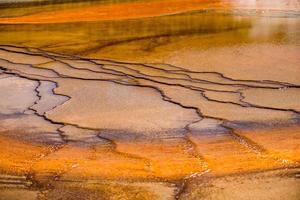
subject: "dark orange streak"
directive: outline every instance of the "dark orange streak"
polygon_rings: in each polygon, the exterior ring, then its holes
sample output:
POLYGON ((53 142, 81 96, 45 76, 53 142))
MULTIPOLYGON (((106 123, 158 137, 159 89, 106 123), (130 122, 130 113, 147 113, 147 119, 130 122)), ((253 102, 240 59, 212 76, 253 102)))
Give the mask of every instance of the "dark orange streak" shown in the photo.
POLYGON ((126 3, 107 5, 97 5, 74 9, 74 8, 71 9, 47 12, 12 18, 1 18, 0 23, 62 23, 66 22, 89 21, 117 20, 124 19, 128 19, 148 17, 158 16, 172 14, 189 11, 202 9, 215 8, 225 8, 226 4, 219 2, 221 1, 211 0, 166 0, 162 1, 141 2, 137 3, 126 3))

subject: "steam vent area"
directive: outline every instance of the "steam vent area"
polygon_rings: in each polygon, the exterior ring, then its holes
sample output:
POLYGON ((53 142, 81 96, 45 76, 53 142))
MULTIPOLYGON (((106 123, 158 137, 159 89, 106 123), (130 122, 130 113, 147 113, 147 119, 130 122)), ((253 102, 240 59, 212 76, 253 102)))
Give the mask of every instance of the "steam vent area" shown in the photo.
POLYGON ((0 0, 0 200, 300 200, 300 0, 72 0, 0 0))

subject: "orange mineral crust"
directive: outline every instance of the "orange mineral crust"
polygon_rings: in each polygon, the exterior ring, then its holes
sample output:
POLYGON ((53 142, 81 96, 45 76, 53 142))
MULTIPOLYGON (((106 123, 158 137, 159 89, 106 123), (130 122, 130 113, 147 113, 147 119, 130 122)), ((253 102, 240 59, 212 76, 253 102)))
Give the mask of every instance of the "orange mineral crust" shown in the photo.
POLYGON ((199 200, 238 200, 242 199, 273 200, 299 200, 300 192, 300 30, 299 0, 119 0, 84 1, 76 0, 38 2, 34 1, 29 3, 0 4, 0 200, 100 200, 199 200))
POLYGON ((283 0, 269 1, 263 1, 256 3, 245 1, 221 0, 149 0, 151 1, 146 1, 122 3, 116 3, 107 5, 97 4, 91 6, 87 5, 80 6, 77 8, 68 8, 56 9, 52 11, 42 11, 37 14, 33 13, 23 16, 8 18, 4 17, 0 19, 0 23, 59 23, 85 21, 94 21, 113 20, 130 19, 152 17, 180 13, 190 11, 213 9, 235 9, 278 10, 299 10, 299 2, 291 1, 287 3, 283 0))
POLYGON ((238 133, 254 141, 259 145, 266 149, 266 152, 275 158, 280 159, 284 162, 289 163, 294 163, 295 165, 299 164, 300 160, 300 126, 293 126, 291 127, 286 127, 266 129, 256 130, 239 130, 238 133))
POLYGON ((223 4, 218 1, 204 0, 190 0, 186 1, 180 0, 168 0, 164 1, 149 1, 133 3, 125 3, 106 5, 98 5, 88 6, 78 9, 68 9, 60 11, 42 12, 37 14, 33 14, 26 16, 22 16, 14 18, 1 18, 0 23, 62 23, 66 22, 89 21, 116 20, 158 16, 172 14, 189 11, 202 9, 215 8, 219 8, 226 7, 228 4, 223 4))
POLYGON ((5 137, 1 136, 0 145, 1 145, 0 152, 0 169, 1 173, 18 174, 24 174, 28 173, 31 169, 33 163, 38 160, 41 156, 46 154, 50 151, 49 147, 41 145, 35 145, 9 138, 10 137, 5 137))
POLYGON ((2 145, 0 158, 1 162, 0 168, 2 172, 14 174, 35 174, 35 176, 42 178, 56 176, 63 176, 66 178, 90 178, 95 179, 99 178, 108 180, 123 179, 130 179, 169 180, 180 179, 191 174, 208 170, 204 162, 189 150, 190 146, 185 140, 179 139, 169 139, 162 141, 146 141, 128 142, 116 141, 116 148, 112 148, 107 144, 86 144, 79 142, 74 142, 67 145, 47 145, 22 142, 8 137, 2 137, 1 144, 2 145))
POLYGON ((187 176, 208 171, 214 175, 223 175, 268 170, 272 169, 297 166, 299 161, 298 157, 300 149, 296 134, 299 134, 299 127, 292 128, 281 128, 280 130, 258 131, 253 130, 251 133, 240 133, 261 146, 257 149, 248 149, 235 138, 229 135, 206 135, 190 136, 190 142, 185 140, 177 139, 167 139, 160 141, 135 141, 137 142, 116 141, 116 149, 111 149, 108 144, 98 145, 91 145, 76 142, 57 147, 46 145, 39 145, 22 142, 8 137, 1 137, 1 171, 14 174, 33 173, 39 177, 58 176, 62 176, 68 179, 75 177, 83 179, 91 178, 93 179, 100 178, 108 180, 122 179, 151 180, 172 180, 181 179, 187 176), (283 140, 283 135, 289 136, 283 140), (259 149, 265 149, 258 153, 259 149))

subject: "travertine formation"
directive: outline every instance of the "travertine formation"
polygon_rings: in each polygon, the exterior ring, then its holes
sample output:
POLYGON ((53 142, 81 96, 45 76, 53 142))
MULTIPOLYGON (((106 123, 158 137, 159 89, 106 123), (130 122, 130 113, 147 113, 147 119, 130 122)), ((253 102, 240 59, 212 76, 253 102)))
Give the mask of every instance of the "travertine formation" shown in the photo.
POLYGON ((300 200, 300 57, 300 2, 296 0, 56 0, 11 1, 0 0, 0 200, 113 200, 171 199, 238 200, 300 200))
MULTIPOLYGON (((270 80, 240 80, 228 77, 217 71, 197 71, 167 64, 153 63, 134 63, 100 59, 90 59, 53 53, 34 48, 0 45, 0 85, 1 97, 0 102, 1 160, 0 164, 2 184, 18 187, 17 191, 31 198, 66 199, 79 195, 88 198, 109 197, 115 199, 149 199, 196 198, 210 191, 194 189, 195 185, 204 185, 210 183, 205 181, 199 184, 203 177, 218 176, 273 169, 292 168, 299 167, 300 155, 299 97, 300 85, 293 83, 270 80)), ((294 182, 295 188, 299 187, 297 169, 292 178, 280 179, 279 185, 294 182)), ((296 189, 289 188, 292 192, 290 199, 297 199, 296 189)), ((222 179, 216 179, 216 184, 224 184, 222 179)), ((10 196, 9 191, 3 195, 10 196)))

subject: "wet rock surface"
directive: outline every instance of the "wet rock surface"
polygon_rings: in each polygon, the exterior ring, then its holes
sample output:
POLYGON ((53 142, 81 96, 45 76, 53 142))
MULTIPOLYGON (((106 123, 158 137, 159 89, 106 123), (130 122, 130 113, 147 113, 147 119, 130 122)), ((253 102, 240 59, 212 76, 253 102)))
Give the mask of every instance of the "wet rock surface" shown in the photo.
POLYGON ((300 72, 299 1, 241 1, 169 0, 159 1, 146 8, 143 1, 109 4, 93 2, 42 4, 38 6, 34 3, 24 8, 16 6, 0 7, 0 200, 21 199, 31 200, 60 199, 211 199, 285 199, 298 200, 300 196, 299 168, 300 156, 300 72), (106 12, 100 20, 98 11, 111 11, 117 8, 127 8, 124 12, 106 12), (144 13, 126 11, 137 7, 144 8, 144 13), (50 21, 44 20, 51 11, 50 21), (162 5, 169 5, 167 12, 162 5), (88 15, 75 14, 82 11, 88 15))
MULTIPOLYGON (((161 67, 157 64, 125 63, 95 59, 88 59, 48 53, 41 50, 31 51, 21 47, 14 47, 1 45, 1 70, 2 80, 1 88, 4 92, 21 91, 5 95, 1 99, 3 106, 1 117, 2 157, 1 168, 4 174, 4 184, 23 186, 18 193, 31 187, 32 192, 28 192, 28 198, 64 199, 74 198, 93 199, 103 195, 104 199, 111 197, 117 199, 123 198, 134 199, 207 198, 222 198, 222 194, 230 199, 234 185, 227 185, 227 181, 233 184, 234 180, 212 178, 232 174, 246 174, 236 178, 245 185, 237 186, 245 189, 251 172, 285 168, 285 169, 299 167, 299 131, 297 101, 279 100, 278 91, 285 92, 288 88, 298 93, 298 85, 276 81, 269 82, 253 80, 236 80, 216 72, 196 72, 175 66, 161 67), (247 101, 256 90, 259 94, 261 90, 269 90, 264 95, 272 95, 272 90, 278 98, 278 105, 266 100, 255 104, 251 100, 247 101), (211 181, 215 184, 225 184, 223 192, 207 186, 211 181), (8 174, 17 174, 27 178, 10 178, 8 174), (203 182, 200 177, 210 179, 209 183, 203 182), (231 100, 233 93, 237 98, 231 100), (243 90, 252 92, 244 94, 243 90), (190 75, 197 74, 197 78, 190 75), (228 92, 229 99, 225 98, 228 92)), ((291 192, 291 199, 296 198, 298 179, 274 175, 270 181, 280 185, 292 184, 294 186, 276 192, 291 192)), ((268 178, 255 178, 264 190, 268 185, 268 178)), ((8 191, 2 195, 11 195, 8 191)))

